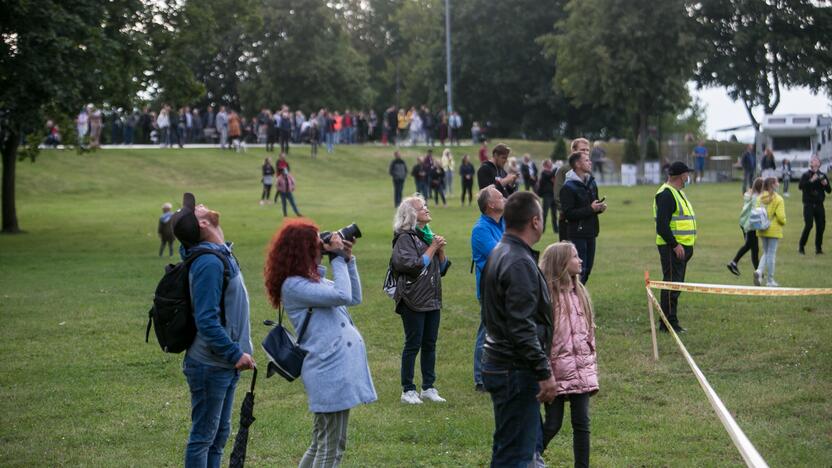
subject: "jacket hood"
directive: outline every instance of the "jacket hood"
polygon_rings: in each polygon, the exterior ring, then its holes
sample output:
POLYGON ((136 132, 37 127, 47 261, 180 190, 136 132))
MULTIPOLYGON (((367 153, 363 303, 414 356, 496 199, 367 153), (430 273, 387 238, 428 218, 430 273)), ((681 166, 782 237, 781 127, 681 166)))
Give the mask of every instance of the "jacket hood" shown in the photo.
POLYGON ((586 180, 581 179, 575 172, 574 170, 569 170, 566 175, 565 177, 565 181, 570 181, 570 180, 578 182, 583 184, 587 184, 592 178, 592 174, 588 174, 586 180))
POLYGON ((233 243, 227 242, 224 244, 219 244, 207 242, 204 241, 189 248, 186 248, 180 244, 180 255, 182 260, 186 260, 192 253, 195 249, 200 248, 215 250, 222 253, 231 253, 233 243))

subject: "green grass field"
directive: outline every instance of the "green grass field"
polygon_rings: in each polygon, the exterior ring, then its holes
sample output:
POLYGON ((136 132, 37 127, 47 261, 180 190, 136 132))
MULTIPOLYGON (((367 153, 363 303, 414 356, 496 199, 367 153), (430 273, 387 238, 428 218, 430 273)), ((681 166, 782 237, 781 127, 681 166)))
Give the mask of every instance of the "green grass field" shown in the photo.
MULTIPOLYGON (((265 247, 283 219, 277 206, 259 206, 262 148, 240 154, 210 150, 107 150, 79 156, 73 152, 44 151, 35 164, 18 163, 18 217, 25 234, 0 237, 0 353, 0 443, 3 466, 180 466, 189 427, 189 392, 180 368, 182 356, 162 354, 155 342, 143 343, 148 308, 167 259, 157 257, 156 220, 163 202, 179 203, 183 191, 194 191, 198 200, 222 213, 221 223, 240 260, 251 298, 255 359, 265 362, 259 343, 267 331, 261 320, 276 317, 265 298, 261 274, 265 247)), ((353 409, 345 466, 485 466, 489 461, 493 420, 489 396, 474 392, 471 373, 472 347, 479 318, 470 266, 469 230, 479 214, 475 207, 459 207, 458 186, 447 207, 432 207, 434 231, 447 236, 454 265, 444 280, 444 304, 438 347, 437 386, 449 403, 414 407, 400 404, 399 367, 403 338, 401 322, 381 287, 389 256, 392 214, 392 188, 387 173, 390 149, 371 147, 338 147, 336 153, 311 160, 305 148, 293 148, 290 161, 299 186, 296 195, 300 210, 326 230, 357 222, 365 235, 355 248, 364 288, 364 303, 351 311, 365 338, 379 402, 353 409)), ((744 463, 669 336, 660 336, 661 361, 652 362, 643 273, 660 278, 650 206, 655 186, 600 188, 611 208, 602 217, 597 260, 589 285, 597 310, 597 339, 601 392, 591 400, 593 466, 736 466, 744 463)), ((741 427, 771 466, 831 466, 832 460, 832 344, 829 328, 832 298, 755 298, 682 294, 679 317, 690 332, 682 340, 741 427)), ((276 378, 259 382, 249 452, 251 466, 295 466, 308 444, 312 425, 302 384, 276 378)), ((701 233, 688 273, 688 281, 729 284, 751 284, 750 256, 739 265, 744 276, 736 279, 724 266, 742 242, 736 220, 741 203, 738 184, 692 186, 686 192, 696 208, 701 233)), ((784 286, 829 288, 832 256, 797 256, 797 240, 802 226, 800 196, 797 188, 787 203, 788 225, 779 251, 777 280, 784 286)), ((568 420, 544 457, 551 466, 571 466, 571 429, 568 420)), ((531 151, 539 160, 550 152, 549 143, 510 142, 517 152, 531 151)), ((236 431, 238 405, 250 381, 247 373, 240 382, 234 417, 236 431)), ((537 249, 555 240, 548 230, 537 249)), ((404 153, 409 166, 417 153, 409 148, 404 153)))

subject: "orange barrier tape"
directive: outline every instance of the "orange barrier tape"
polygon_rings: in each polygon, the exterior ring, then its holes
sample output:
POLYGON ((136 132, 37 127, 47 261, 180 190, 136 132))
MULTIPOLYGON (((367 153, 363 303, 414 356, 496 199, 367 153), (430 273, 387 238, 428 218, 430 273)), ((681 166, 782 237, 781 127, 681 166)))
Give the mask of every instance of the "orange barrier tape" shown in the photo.
POLYGON ((697 283, 683 283, 664 281, 658 281, 647 279, 647 286, 653 288, 676 291, 726 295, 767 296, 799 296, 832 295, 832 288, 796 288, 774 287, 741 286, 731 285, 720 285, 697 283))
MULTIPOLYGON (((670 325, 659 303, 648 286, 646 290, 649 299, 655 306, 661 319, 668 329, 704 392, 716 414, 731 438, 747 466, 754 468, 768 468, 767 464, 754 446, 736 422, 695 362, 676 333, 670 325)), ((779 289, 777 288, 764 288, 768 289, 779 289)))

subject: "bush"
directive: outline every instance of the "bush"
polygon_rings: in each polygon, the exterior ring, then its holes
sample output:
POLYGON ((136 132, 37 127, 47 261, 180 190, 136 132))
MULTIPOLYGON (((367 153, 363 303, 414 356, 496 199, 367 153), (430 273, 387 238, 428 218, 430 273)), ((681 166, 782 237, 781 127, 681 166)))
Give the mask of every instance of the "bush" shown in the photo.
POLYGON ((639 149, 637 143, 632 139, 626 140, 624 148, 623 163, 628 164, 638 164, 640 159, 639 154, 639 149))
POLYGON ((559 137, 556 141, 552 152, 549 158, 554 161, 559 160, 566 160, 567 156, 567 150, 566 145, 564 139, 559 137))
POLYGON ((651 161, 659 161, 659 151, 657 141, 651 138, 648 141, 647 145, 646 160, 651 161))

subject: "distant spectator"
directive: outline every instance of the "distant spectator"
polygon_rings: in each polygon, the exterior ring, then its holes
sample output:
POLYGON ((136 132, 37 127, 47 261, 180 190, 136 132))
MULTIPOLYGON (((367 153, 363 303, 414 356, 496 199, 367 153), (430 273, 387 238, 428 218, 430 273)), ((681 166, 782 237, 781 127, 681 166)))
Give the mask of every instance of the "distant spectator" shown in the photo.
POLYGON ((242 125, 240 117, 233 109, 228 115, 228 138, 231 144, 227 147, 230 149, 234 149, 239 152, 241 147, 242 125))
POLYGON ((488 148, 486 142, 482 142, 478 154, 480 164, 482 164, 488 161, 489 157, 488 152, 488 148))
POLYGON ((170 125, 169 110, 167 105, 163 105, 156 119, 156 125, 159 131, 159 140, 162 147, 170 147, 170 125))
POLYGON ((509 157, 511 149, 507 146, 503 144, 497 144, 492 151, 492 159, 483 163, 477 172, 477 177, 479 190, 493 184, 497 190, 501 192, 506 198, 516 191, 516 180, 519 174, 508 174, 505 167, 509 157))
POLYGON ((173 214, 172 209, 172 203, 163 203, 162 208, 163 214, 159 217, 157 231, 161 241, 159 252, 159 256, 161 257, 164 251, 166 245, 168 246, 169 256, 173 256, 173 246, 174 236, 171 222, 170 221, 173 214))
POLYGON ((692 152, 694 157, 695 179, 697 183, 702 181, 704 176, 705 164, 706 159, 708 155, 708 151, 706 147, 704 141, 699 141, 698 145, 694 147, 692 152))
POLYGON ((102 129, 102 113, 100 109, 94 108, 89 118, 90 132, 90 148, 96 148, 100 147, 100 141, 102 129))
POLYGON ((523 156, 520 171, 522 176, 525 189, 527 191, 536 185, 539 176, 537 167, 534 161, 531 159, 528 153, 523 156))
POLYGON ((604 172, 603 166, 606 161, 606 151, 603 147, 600 141, 595 141, 592 150, 590 154, 590 159, 592 163, 593 167, 593 172, 597 172, 599 176, 599 180, 603 182, 604 172))
POLYGON ((450 143, 454 145, 454 141, 459 147, 460 143, 460 136, 462 129, 463 122, 461 117, 457 112, 453 112, 449 118, 450 136, 450 143))
POLYGON ((473 180, 475 173, 475 167, 471 164, 469 156, 467 155, 463 155, 462 162, 459 169, 459 174, 460 174, 462 190, 461 199, 461 204, 464 206, 465 202, 466 192, 468 195, 468 203, 470 206, 472 199, 472 194, 473 180))
POLYGON ((289 201, 296 216, 301 216, 301 215, 297 208, 293 194, 295 190, 295 180, 288 170, 283 170, 279 175, 277 179, 277 190, 280 196, 282 205, 283 216, 287 217, 287 200, 289 201))
POLYGON ((221 149, 225 149, 228 144, 229 126, 229 117, 224 106, 220 106, 219 111, 216 115, 215 122, 215 126, 216 130, 219 135, 219 141, 221 149))
POLYGON ((536 193, 540 196, 542 204, 543 222, 543 232, 545 232, 547 221, 547 217, 551 214, 551 222, 554 233, 558 233, 559 228, 558 224, 557 211, 555 203, 554 184, 554 168, 551 160, 547 159, 543 161, 543 168, 536 185, 536 193))
POLYGON ((776 163, 773 152, 769 147, 764 150, 764 155, 761 162, 761 176, 765 179, 772 177, 776 177, 776 163))
POLYGON ((394 151, 394 157, 389 166, 388 172, 392 179, 394 190, 394 206, 397 207, 401 204, 404 183, 408 173, 406 163, 401 157, 399 151, 394 151))
POLYGON ((434 198, 434 203, 438 206, 440 196, 441 197, 443 206, 446 205, 445 190, 445 173, 441 164, 434 164, 434 165, 431 171, 431 188, 434 198))
POLYGON ((790 182, 792 169, 791 168, 791 161, 784 157, 781 161, 781 177, 783 186, 782 191, 783 196, 787 198, 790 196, 789 191, 789 184, 790 182))
POLYGON ((269 202, 271 190, 274 183, 275 168, 272 164, 272 161, 270 157, 266 157, 262 169, 262 181, 263 189, 260 202, 260 206, 269 202))
POLYGON ((443 110, 438 117, 438 138, 440 142, 440 145, 445 146, 445 142, 448 138, 448 119, 443 110))
POLYGON ((453 184, 453 180, 455 165, 455 163, 452 152, 447 147, 443 152, 440 164, 441 164, 445 177, 444 185, 446 193, 450 196, 453 192, 452 188, 453 184))
POLYGON ((754 145, 748 144, 741 158, 741 165, 743 169, 743 180, 742 191, 744 195, 752 185, 755 177, 757 164, 754 149, 754 145))
POLYGON ((59 128, 52 120, 48 120, 46 124, 46 136, 43 143, 45 146, 50 147, 56 148, 61 142, 61 138, 59 128))
POLYGON ((424 158, 417 156, 417 160, 412 169, 411 174, 413 177, 417 192, 424 197, 427 203, 427 195, 429 190, 427 186, 428 184, 428 175, 424 165, 424 158))
POLYGON ((472 144, 475 145, 479 143, 485 143, 485 140, 481 138, 481 129, 478 122, 474 121, 471 128, 472 144))

